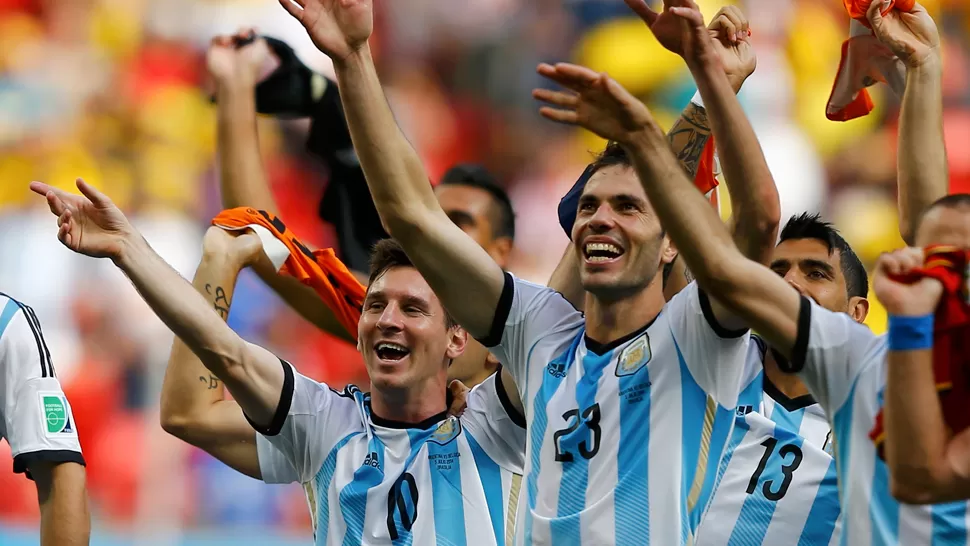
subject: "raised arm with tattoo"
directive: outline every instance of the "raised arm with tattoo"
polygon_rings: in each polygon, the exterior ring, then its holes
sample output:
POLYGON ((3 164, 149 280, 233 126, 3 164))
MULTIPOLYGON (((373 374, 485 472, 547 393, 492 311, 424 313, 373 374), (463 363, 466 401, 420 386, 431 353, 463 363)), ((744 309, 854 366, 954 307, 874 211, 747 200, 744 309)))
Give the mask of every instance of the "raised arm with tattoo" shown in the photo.
MULTIPOLYGON (((261 478, 257 455, 256 432, 246 419, 238 403, 226 399, 224 384, 205 367, 184 342, 176 337, 162 387, 160 415, 162 428, 167 432, 192 445, 201 448, 237 471, 257 479, 261 478)), ((260 241, 256 235, 245 233, 237 237, 219 228, 211 227, 203 240, 203 257, 192 284, 223 321, 227 321, 238 272, 262 253, 260 241)))
MULTIPOLYGON (((232 36, 221 36, 213 39, 207 57, 208 70, 216 84, 220 170, 220 185, 223 207, 230 208, 247 206, 279 214, 261 159, 256 122, 255 89, 259 71, 271 54, 265 40, 260 38, 247 45, 237 48, 237 43, 248 36, 251 30, 232 36)), ((260 278, 305 319, 324 331, 352 343, 356 340, 354 333, 346 331, 329 308, 321 303, 313 289, 294 278, 278 274, 270 265, 262 263, 253 268, 260 278)))
POLYGON ((88 256, 109 258, 123 271, 156 314, 200 359, 207 369, 223 382, 255 426, 268 429, 275 419, 283 390, 284 368, 279 358, 263 348, 247 343, 228 327, 198 292, 156 253, 109 198, 78 178, 77 185, 83 196, 68 193, 38 182, 30 183, 31 190, 46 197, 49 207, 58 220, 58 239, 71 250, 88 256))

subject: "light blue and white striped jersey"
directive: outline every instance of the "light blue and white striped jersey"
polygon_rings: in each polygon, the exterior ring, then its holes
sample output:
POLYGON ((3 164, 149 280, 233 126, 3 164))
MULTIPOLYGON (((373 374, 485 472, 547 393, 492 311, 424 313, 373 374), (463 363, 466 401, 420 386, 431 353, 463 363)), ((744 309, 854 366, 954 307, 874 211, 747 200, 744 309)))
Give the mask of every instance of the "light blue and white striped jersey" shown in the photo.
POLYGON ((263 480, 268 483, 304 483, 317 545, 429 545, 501 545, 505 543, 505 523, 513 473, 521 473, 525 446, 525 430, 521 418, 510 405, 501 385, 500 374, 495 374, 468 393, 466 410, 460 418, 440 414, 414 426, 382 419, 371 412, 369 395, 350 385, 342 393, 296 373, 285 363, 286 375, 281 403, 272 427, 257 436, 258 457, 263 480))
POLYGON ((749 336, 746 332, 726 332, 717 327, 706 298, 693 283, 672 299, 650 325, 605 346, 585 338, 584 317, 553 289, 508 277, 487 344, 513 375, 526 410, 529 440, 516 526, 516 544, 589 545, 673 545, 690 543, 713 489, 718 462, 731 432, 749 336))
POLYGON ((878 455, 869 435, 882 404, 887 375, 886 365, 887 347, 885 337, 875 335, 866 326, 856 323, 847 314, 828 311, 803 297, 798 321, 799 327, 791 362, 832 422, 836 464, 838 473, 843 522, 841 544, 854 546, 937 545, 960 546, 969 544, 967 531, 968 503, 962 502, 923 506, 901 504, 891 496, 888 467, 878 455))
POLYGON ((720 466, 718 482, 712 501, 697 533, 696 546, 825 546, 838 543, 841 524, 835 463, 831 453, 830 427, 822 409, 810 395, 790 399, 778 390, 763 373, 763 362, 767 348, 762 339, 753 336, 749 347, 747 377, 754 376, 739 397, 734 431, 720 466))

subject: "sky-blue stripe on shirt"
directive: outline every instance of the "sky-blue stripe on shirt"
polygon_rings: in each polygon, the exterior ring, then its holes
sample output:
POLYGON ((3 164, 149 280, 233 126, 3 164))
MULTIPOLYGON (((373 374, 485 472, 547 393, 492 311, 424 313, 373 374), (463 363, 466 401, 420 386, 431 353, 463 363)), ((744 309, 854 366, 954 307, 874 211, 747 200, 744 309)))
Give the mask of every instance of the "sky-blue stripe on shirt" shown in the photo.
POLYGON ((315 477, 316 483, 316 499, 317 513, 316 544, 327 544, 330 514, 329 495, 329 489, 335 473, 337 453, 352 439, 362 433, 354 432, 341 439, 330 452, 315 477))
POLYGON ((438 546, 464 546, 466 542, 465 525, 460 466, 461 462, 458 451, 459 438, 455 436, 452 440, 443 445, 433 440, 427 441, 429 466, 432 488, 434 521, 438 546))
POLYGON ((563 375, 568 372, 574 361, 579 343, 583 338, 584 331, 580 329, 570 347, 563 353, 554 359, 543 371, 541 384, 534 398, 532 407, 533 415, 532 421, 529 425, 529 438, 531 453, 530 461, 531 469, 526 479, 527 505, 527 510, 525 514, 524 531, 525 540, 527 544, 532 544, 532 531, 534 520, 532 513, 535 507, 537 498, 537 481, 541 468, 540 452, 548 424, 548 418, 546 410, 548 400, 552 398, 563 380, 563 376, 555 376, 550 373, 549 366, 562 366, 563 375))
POLYGON ((368 454, 376 454, 378 462, 378 467, 361 464, 355 472, 352 481, 341 490, 338 496, 340 503, 340 509, 347 527, 343 542, 344 546, 358 545, 362 543, 363 530, 365 522, 367 493, 370 489, 380 484, 383 480, 384 475, 383 470, 385 445, 377 436, 373 434, 368 444, 368 454))
POLYGON ((650 530, 649 512, 650 508, 649 489, 649 449, 651 402, 650 370, 647 364, 636 372, 619 378, 620 408, 620 440, 618 452, 618 481, 615 491, 615 532, 617 545, 644 543, 649 540, 650 530))
POLYGON ((797 546, 824 546, 828 545, 834 532, 840 512, 840 507, 835 487, 837 478, 836 464, 834 458, 830 463, 821 483, 800 536, 797 546))
POLYGON ((566 426, 571 428, 574 423, 578 424, 572 431, 560 437, 558 451, 572 460, 563 462, 557 509, 557 517, 550 524, 553 544, 581 543, 580 515, 586 504, 586 492, 588 485, 589 460, 581 454, 581 450, 588 452, 601 443, 603 432, 598 428, 595 433, 586 423, 600 419, 601 411, 595 404, 598 382, 612 358, 612 350, 601 356, 590 351, 582 358, 583 373, 576 385, 576 409, 571 417, 566 418, 566 426))
POLYGON ((505 537, 504 527, 505 513, 501 469, 484 451, 472 435, 466 433, 466 437, 470 446, 483 488, 487 506, 495 535, 496 543, 503 544, 505 537))

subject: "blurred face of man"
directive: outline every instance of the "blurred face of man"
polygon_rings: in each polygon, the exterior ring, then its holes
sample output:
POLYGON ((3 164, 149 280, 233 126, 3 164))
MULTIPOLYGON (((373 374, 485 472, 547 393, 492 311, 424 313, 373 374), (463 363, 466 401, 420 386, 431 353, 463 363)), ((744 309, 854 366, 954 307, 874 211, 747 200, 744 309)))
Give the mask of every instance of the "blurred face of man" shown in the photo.
POLYGON ((506 237, 495 237, 500 216, 497 212, 497 205, 493 196, 485 189, 457 184, 443 184, 436 187, 435 193, 442 208, 451 220, 488 252, 500 267, 506 268, 513 241, 506 237))
POLYGON ((937 206, 927 211, 922 220, 916 234, 915 241, 916 246, 923 247, 935 244, 950 245, 970 250, 970 206, 959 204, 952 206, 937 206))
POLYGON ((673 260, 676 252, 663 234, 659 220, 647 199, 644 191, 633 169, 624 165, 615 165, 602 168, 595 172, 587 183, 579 202, 576 221, 572 233, 572 241, 581 264, 581 281, 585 290, 602 300, 611 301, 619 300, 640 292, 652 282, 664 264, 673 260))
POLYGON ((807 238, 786 240, 776 246, 770 268, 802 294, 812 299, 824 308, 836 312, 845 312, 859 322, 864 321, 868 308, 868 303, 861 297, 848 297, 847 282, 842 269, 841 254, 837 249, 830 252, 827 245, 820 240, 807 238))
POLYGON ((400 390, 412 387, 445 372, 451 360, 462 354, 468 337, 459 326, 448 327, 444 308, 422 276, 412 267, 393 267, 374 280, 368 288, 358 329, 358 348, 362 353, 369 376, 375 389, 384 390, 400 390))

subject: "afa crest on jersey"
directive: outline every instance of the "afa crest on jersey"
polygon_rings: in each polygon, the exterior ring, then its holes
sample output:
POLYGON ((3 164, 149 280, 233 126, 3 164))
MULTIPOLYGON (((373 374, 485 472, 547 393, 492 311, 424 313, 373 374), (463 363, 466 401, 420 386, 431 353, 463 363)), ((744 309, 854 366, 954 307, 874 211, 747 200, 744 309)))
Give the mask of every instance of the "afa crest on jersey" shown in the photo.
POLYGON ((648 334, 644 333, 638 338, 627 346, 621 353, 618 358, 615 373, 617 377, 633 375, 649 363, 652 357, 652 353, 648 334))
POLYGON ((445 444, 456 438, 460 432, 461 428, 459 420, 453 417, 452 417, 440 423, 438 427, 432 435, 432 440, 440 444, 445 444))

